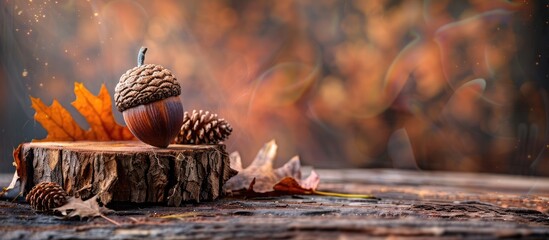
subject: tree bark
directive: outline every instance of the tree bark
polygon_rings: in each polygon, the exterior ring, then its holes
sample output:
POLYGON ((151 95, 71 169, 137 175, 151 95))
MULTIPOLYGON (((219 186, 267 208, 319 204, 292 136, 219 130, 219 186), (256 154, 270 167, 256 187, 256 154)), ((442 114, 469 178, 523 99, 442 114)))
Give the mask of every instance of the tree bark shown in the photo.
POLYGON ((37 183, 46 181, 57 182, 71 195, 79 196, 84 199, 97 195, 103 204, 111 202, 156 203, 166 204, 170 206, 180 206, 183 202, 192 201, 196 202, 214 200, 222 195, 222 187, 225 182, 236 173, 229 165, 229 159, 224 145, 171 145, 165 149, 157 148, 138 142, 36 142, 23 144, 19 158, 26 163, 28 178, 24 187, 24 193, 28 192, 37 183))

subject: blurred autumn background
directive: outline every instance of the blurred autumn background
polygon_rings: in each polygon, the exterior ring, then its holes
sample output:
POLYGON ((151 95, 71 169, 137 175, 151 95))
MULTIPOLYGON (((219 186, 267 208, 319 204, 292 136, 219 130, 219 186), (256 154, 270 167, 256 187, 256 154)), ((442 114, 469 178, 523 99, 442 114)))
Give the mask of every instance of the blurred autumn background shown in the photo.
MULTIPOLYGON (((249 163, 259 148, 272 138, 279 144, 279 165, 294 155, 300 155, 303 164, 331 168, 356 167, 374 167, 507 173, 526 175, 549 175, 548 83, 549 79, 548 47, 549 1, 493 1, 481 0, 459 1, 359 1, 327 0, 279 1, 99 1, 1 0, 0 66, 0 172, 13 172, 11 152, 19 143, 45 137, 45 131, 33 118, 29 95, 43 99, 49 105, 54 98, 78 117, 77 111, 69 104, 74 100, 73 81, 82 82, 95 94, 103 82, 112 94, 121 74, 136 64, 137 51, 142 45, 149 48, 145 62, 160 64, 173 71, 183 88, 182 100, 186 110, 203 109, 218 113, 233 125, 234 131, 227 143, 229 151, 240 151, 245 164, 249 163)), ((88 125, 80 116, 77 120, 83 127, 88 125)), ((121 113, 116 112, 117 120, 122 123, 121 113)))

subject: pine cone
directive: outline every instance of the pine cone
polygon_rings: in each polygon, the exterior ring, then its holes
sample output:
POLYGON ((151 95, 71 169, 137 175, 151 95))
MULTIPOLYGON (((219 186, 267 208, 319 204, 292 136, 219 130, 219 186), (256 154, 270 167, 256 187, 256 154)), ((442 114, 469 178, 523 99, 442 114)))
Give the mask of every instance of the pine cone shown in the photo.
POLYGON ((67 202, 68 195, 63 188, 56 183, 52 182, 43 182, 34 186, 31 190, 26 197, 26 201, 30 203, 31 207, 38 212, 43 212, 50 211, 55 208, 59 207, 63 205, 67 202))
POLYGON ((175 140, 175 143, 180 144, 216 144, 228 138, 232 131, 232 128, 229 123, 222 118, 219 120, 217 114, 213 114, 208 111, 199 110, 201 111, 193 110, 192 115, 185 111, 183 125, 175 140))

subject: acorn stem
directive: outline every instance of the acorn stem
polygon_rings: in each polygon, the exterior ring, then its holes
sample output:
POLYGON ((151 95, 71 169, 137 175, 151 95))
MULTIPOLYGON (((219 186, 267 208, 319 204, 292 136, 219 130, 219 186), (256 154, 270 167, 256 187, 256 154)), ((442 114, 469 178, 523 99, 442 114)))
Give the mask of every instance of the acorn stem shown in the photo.
POLYGON ((145 58, 145 54, 147 50, 147 48, 145 47, 141 47, 139 51, 137 62, 138 67, 139 66, 142 66, 144 63, 145 58))

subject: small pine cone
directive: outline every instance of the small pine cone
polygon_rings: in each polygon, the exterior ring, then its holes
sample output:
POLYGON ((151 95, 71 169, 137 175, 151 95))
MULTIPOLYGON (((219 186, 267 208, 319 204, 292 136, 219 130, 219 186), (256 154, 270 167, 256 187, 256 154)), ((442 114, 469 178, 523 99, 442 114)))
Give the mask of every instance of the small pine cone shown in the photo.
POLYGON ((34 186, 31 190, 26 197, 26 201, 30 203, 31 207, 38 212, 45 212, 50 211, 55 208, 59 207, 67 203, 68 195, 62 187, 56 183, 52 182, 43 182, 34 186))
POLYGON ((222 118, 219 120, 217 114, 213 114, 208 111, 199 110, 201 111, 193 110, 192 115, 185 111, 182 127, 174 142, 177 144, 216 144, 228 138, 232 131, 232 128, 229 123, 222 118))

